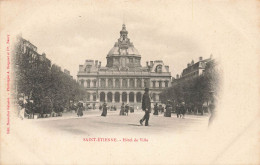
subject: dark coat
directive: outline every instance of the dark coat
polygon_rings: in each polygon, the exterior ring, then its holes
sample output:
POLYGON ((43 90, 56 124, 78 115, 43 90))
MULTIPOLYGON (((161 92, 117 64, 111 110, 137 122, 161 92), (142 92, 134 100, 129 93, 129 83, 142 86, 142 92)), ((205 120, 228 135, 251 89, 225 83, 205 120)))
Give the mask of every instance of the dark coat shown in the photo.
POLYGON ((124 115, 125 110, 125 106, 123 105, 121 106, 120 115, 124 115))
POLYGON ((186 110, 183 104, 182 106, 181 104, 180 108, 180 112, 178 113, 185 114, 186 112, 186 110))
POLYGON ((106 116, 107 114, 107 104, 105 102, 103 105, 103 111, 101 115, 102 116, 106 116))
POLYGON ((84 108, 80 107, 78 109, 77 115, 79 116, 83 116, 83 109, 84 108))
POLYGON ((150 97, 148 92, 145 92, 142 99, 142 110, 146 111, 144 110, 148 109, 150 113, 151 111, 151 104, 150 97))
POLYGON ((125 111, 127 114, 129 110, 129 106, 127 104, 125 107, 125 111))
POLYGON ((156 104, 154 107, 154 115, 158 115, 158 106, 156 104))

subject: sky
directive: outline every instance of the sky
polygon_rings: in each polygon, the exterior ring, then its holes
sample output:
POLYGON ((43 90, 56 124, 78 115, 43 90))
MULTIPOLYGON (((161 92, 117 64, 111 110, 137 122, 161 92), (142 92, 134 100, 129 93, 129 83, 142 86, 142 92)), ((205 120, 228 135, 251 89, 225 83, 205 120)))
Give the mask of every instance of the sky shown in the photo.
POLYGON ((122 1, 107 1, 62 1, 53 1, 49 4, 44 1, 26 1, 18 5, 12 6, 13 10, 9 17, 12 22, 15 33, 20 34, 26 39, 38 47, 38 53, 45 53, 50 60, 64 69, 68 69, 75 79, 78 70, 78 66, 83 64, 86 59, 98 60, 102 62, 102 66, 106 66, 106 55, 120 36, 120 31, 124 22, 128 31, 128 36, 142 56, 141 62, 144 67, 147 61, 162 60, 165 65, 169 65, 170 71, 174 78, 177 74, 181 74, 182 70, 193 60, 197 62, 200 56, 204 58, 209 58, 211 54, 217 58, 223 56, 226 52, 227 47, 232 44, 235 29, 240 35, 244 31, 238 31, 235 26, 240 21, 241 30, 253 21, 253 20, 243 18, 247 11, 243 8, 252 4, 242 2, 226 3, 223 1, 195 1, 191 0, 183 1, 154 1, 152 2, 144 0, 122 1), (222 42, 231 40, 223 46, 222 42), (235 21, 231 21, 233 17, 237 17, 235 21))
MULTIPOLYGON (((221 76, 221 91, 216 100, 216 129, 209 129, 209 133, 215 132, 217 134, 206 134, 210 141, 205 149, 209 155, 199 155, 211 159, 213 154, 217 153, 216 148, 221 150, 221 154, 216 155, 218 159, 225 153, 223 159, 235 159, 237 163, 248 164, 248 161, 243 159, 245 155, 250 155, 247 159, 257 159, 259 140, 259 86, 260 82, 259 75, 260 67, 259 63, 260 27, 259 1, 251 0, 157 0, 125 0, 121 1, 97 0, 93 1, 73 0, 28 0, 14 1, 0 1, 1 62, 1 78, 5 81, 1 81, 1 105, 6 108, 8 103, 6 87, 7 83, 7 51, 1 47, 6 46, 6 35, 10 35, 12 41, 19 32, 26 39, 38 47, 38 53, 45 52, 48 58, 54 63, 70 71, 75 79, 79 67, 87 59, 102 60, 102 66, 106 65, 106 55, 117 40, 123 23, 125 23, 131 40, 142 56, 142 65, 151 60, 163 60, 165 65, 169 65, 172 76, 180 73, 192 59, 196 62, 200 56, 207 59, 212 53, 214 58, 218 59, 221 76)), ((226 164, 235 164, 228 160, 226 164)))

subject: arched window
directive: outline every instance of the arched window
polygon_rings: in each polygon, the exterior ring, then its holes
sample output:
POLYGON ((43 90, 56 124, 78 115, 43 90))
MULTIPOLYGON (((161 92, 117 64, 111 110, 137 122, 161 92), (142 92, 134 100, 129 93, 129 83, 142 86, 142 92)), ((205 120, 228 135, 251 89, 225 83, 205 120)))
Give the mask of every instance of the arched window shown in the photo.
POLYGON ((142 95, 139 91, 136 95, 136 101, 140 103, 142 99, 142 95))
POLYGON ((107 95, 107 102, 112 102, 112 93, 110 91, 107 95))
POLYGON ((121 93, 117 92, 115 94, 115 102, 120 102, 120 94, 121 93))
POLYGON ((157 65, 155 71, 155 72, 160 73, 162 72, 162 65, 157 65))
POLYGON ((100 94, 100 102, 104 102, 105 100, 105 94, 106 93, 102 92, 100 94))
POLYGON ((128 93, 124 92, 122 94, 122 102, 127 102, 127 94, 128 93))
POLYGON ((135 93, 131 92, 129 94, 129 102, 134 102, 134 94, 135 93))

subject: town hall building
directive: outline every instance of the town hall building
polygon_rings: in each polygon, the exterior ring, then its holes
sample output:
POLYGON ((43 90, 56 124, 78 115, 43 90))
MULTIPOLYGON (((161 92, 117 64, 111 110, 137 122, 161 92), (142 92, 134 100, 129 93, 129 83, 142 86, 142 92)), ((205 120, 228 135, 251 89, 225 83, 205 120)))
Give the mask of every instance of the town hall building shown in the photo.
POLYGON ((109 106, 114 105, 118 107, 124 102, 129 104, 130 106, 141 107, 142 96, 146 87, 150 88, 150 92, 151 98, 153 103, 160 103, 160 99, 159 95, 162 90, 167 87, 170 87, 171 83, 171 74, 169 71, 169 66, 165 65, 162 60, 158 60, 154 61, 146 62, 146 66, 141 66, 141 55, 135 47, 128 37, 128 32, 124 23, 120 32, 120 37, 113 47, 108 53, 106 57, 107 61, 106 66, 101 66, 101 62, 94 60, 85 60, 85 63, 83 65, 79 65, 79 70, 77 75, 77 79, 80 84, 85 87, 86 91, 86 100, 84 100, 87 104, 94 105, 99 105, 106 101, 109 106))

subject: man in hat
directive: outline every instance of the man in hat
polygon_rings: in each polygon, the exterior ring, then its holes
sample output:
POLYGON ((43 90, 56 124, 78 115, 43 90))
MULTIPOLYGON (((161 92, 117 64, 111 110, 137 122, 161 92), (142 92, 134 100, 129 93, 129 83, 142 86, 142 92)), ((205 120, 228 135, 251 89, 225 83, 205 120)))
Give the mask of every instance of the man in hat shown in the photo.
POLYGON ((140 120, 140 124, 142 125, 144 124, 142 124, 145 119, 145 126, 148 126, 149 116, 150 118, 151 107, 151 103, 149 93, 149 88, 145 88, 145 93, 143 94, 142 103, 142 110, 146 111, 145 112, 145 113, 144 117, 140 120))

